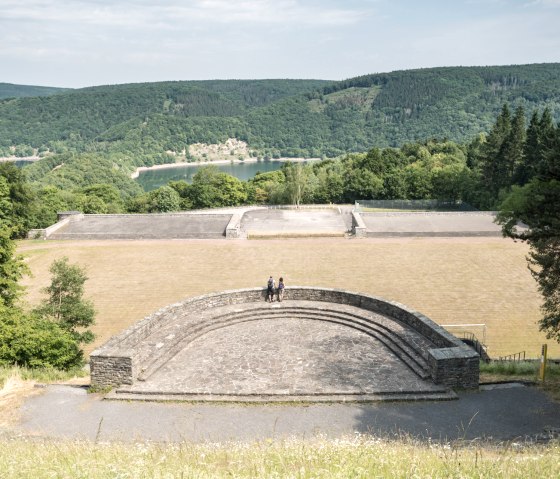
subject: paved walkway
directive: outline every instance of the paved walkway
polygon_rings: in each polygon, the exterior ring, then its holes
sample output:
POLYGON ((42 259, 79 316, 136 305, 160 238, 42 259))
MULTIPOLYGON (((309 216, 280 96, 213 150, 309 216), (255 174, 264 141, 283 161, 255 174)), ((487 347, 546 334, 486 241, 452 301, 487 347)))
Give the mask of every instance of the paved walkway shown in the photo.
POLYGON ((66 386, 48 386, 41 395, 30 397, 21 408, 21 421, 11 432, 16 434, 60 438, 132 441, 248 441, 290 437, 311 438, 320 434, 332 438, 359 433, 382 437, 397 438, 405 434, 418 438, 439 441, 461 439, 470 440, 479 438, 506 441, 521 439, 542 439, 560 431, 560 404, 551 401, 542 392, 530 387, 486 390, 478 392, 461 393, 458 401, 432 402, 404 402, 361 404, 265 405, 166 403, 123 402, 103 401, 100 394, 87 394, 85 389, 66 386))

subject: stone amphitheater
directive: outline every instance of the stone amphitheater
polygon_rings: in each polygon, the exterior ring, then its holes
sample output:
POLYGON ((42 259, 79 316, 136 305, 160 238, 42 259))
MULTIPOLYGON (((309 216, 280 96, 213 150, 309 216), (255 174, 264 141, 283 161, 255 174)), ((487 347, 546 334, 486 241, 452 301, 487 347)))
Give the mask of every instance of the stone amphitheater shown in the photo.
POLYGON ((478 388, 479 358, 477 353, 425 316, 402 305, 371 296, 339 290, 307 287, 289 287, 284 302, 266 302, 264 290, 260 288, 229 291, 192 298, 159 310, 113 338, 90 355, 91 384, 99 388, 114 387, 109 399, 237 401, 307 401, 442 400, 456 398, 452 388, 478 388))

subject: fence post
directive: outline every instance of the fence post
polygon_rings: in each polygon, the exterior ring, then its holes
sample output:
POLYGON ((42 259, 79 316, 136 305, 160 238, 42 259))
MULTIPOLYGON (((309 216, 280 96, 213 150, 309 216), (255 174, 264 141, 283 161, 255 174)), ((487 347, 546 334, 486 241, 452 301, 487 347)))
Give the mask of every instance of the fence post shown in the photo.
POLYGON ((547 344, 543 344, 542 346, 541 357, 541 361, 539 375, 540 380, 544 383, 545 382, 546 374, 547 352, 547 344))

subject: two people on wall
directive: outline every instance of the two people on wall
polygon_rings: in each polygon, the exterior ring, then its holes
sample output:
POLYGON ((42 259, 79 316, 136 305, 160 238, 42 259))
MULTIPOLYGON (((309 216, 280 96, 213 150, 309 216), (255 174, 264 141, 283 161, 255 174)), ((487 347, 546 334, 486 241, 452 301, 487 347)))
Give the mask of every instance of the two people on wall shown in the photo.
POLYGON ((267 295, 266 297, 268 302, 274 302, 275 296, 280 303, 283 299, 285 286, 283 277, 279 277, 279 280, 277 288, 274 280, 272 276, 270 276, 267 283, 267 295))

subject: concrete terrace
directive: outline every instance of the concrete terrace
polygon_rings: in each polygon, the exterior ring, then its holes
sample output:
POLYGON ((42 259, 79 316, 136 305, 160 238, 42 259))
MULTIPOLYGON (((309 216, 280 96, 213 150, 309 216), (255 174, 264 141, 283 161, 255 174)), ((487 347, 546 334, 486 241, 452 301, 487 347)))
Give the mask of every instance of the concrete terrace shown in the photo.
POLYGON ((288 207, 256 207, 228 208, 177 213, 153 214, 86 215, 77 212, 61 217, 59 222, 44 230, 32 230, 28 236, 57 240, 66 239, 250 239, 312 237, 342 237, 351 233, 358 237, 392 237, 405 236, 448 237, 501 236, 501 227, 494 223, 495 212, 393 212, 373 213, 352 211, 352 206, 306 205, 300 208, 288 207))
POLYGON ((399 236, 431 236, 435 237, 456 236, 501 236, 501 226, 494 223, 496 215, 494 212, 404 212, 370 213, 359 213, 365 225, 368 237, 399 236))
POLYGON ((190 238, 224 238, 226 228, 231 218, 231 214, 210 213, 206 214, 172 213, 174 214, 145 214, 113 215, 85 215, 74 221, 69 221, 50 235, 49 239, 57 240, 62 239, 157 239, 190 238))

